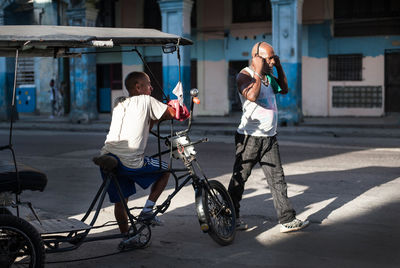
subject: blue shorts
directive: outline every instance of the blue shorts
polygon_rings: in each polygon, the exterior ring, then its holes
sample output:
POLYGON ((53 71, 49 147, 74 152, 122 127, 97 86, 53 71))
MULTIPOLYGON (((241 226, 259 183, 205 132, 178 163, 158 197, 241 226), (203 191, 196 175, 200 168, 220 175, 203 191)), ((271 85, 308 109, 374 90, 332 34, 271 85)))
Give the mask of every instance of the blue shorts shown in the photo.
MULTIPOLYGON (((168 167, 167 163, 161 160, 161 171, 160 169, 159 160, 154 158, 146 157, 144 159, 144 163, 142 167, 137 169, 127 168, 129 167, 124 166, 117 156, 110 154, 118 160, 117 173, 117 178, 124 198, 127 198, 132 195, 136 193, 135 183, 139 185, 142 189, 146 189, 160 178, 167 171, 168 167)), ((115 203, 121 201, 115 184, 112 179, 107 190, 109 196, 110 202, 115 203)), ((100 169, 103 180, 105 179, 105 176, 100 169)))

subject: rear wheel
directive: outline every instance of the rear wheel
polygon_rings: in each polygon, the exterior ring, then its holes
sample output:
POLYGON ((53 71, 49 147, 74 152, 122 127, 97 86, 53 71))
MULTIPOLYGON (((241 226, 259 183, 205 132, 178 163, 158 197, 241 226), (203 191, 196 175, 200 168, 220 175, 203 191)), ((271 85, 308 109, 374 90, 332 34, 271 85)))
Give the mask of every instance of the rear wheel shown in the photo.
POLYGON ((45 254, 43 241, 35 228, 26 221, 13 215, 0 215, 0 267, 28 267, 33 268, 44 267, 45 254))
POLYGON ((202 200, 205 214, 209 227, 208 233, 212 238, 215 241, 219 244, 224 246, 232 243, 234 239, 236 230, 236 220, 234 206, 229 194, 223 185, 217 181, 213 180, 209 182, 210 189, 209 190, 204 187, 202 200))

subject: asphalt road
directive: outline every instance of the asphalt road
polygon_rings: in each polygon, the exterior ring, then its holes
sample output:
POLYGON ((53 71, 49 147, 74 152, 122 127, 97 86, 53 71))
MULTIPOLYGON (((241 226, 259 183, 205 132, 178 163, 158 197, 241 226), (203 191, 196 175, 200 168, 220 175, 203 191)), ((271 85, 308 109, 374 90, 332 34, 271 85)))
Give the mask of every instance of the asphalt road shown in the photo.
MULTIPOLYGON (((389 138, 310 136, 279 136, 282 161, 288 185, 288 193, 300 219, 310 219, 311 225, 300 233, 280 234, 271 196, 262 171, 257 166, 248 181, 242 203, 242 216, 251 225, 247 232, 238 232, 233 245, 222 247, 200 231, 194 205, 194 192, 190 185, 186 187, 174 198, 168 211, 160 217, 165 222, 165 226, 152 229, 152 244, 149 248, 83 261, 73 260, 115 253, 119 240, 91 242, 74 251, 47 255, 48 267, 271 267, 400 267, 400 229, 400 151, 400 139, 389 138)), ((48 186, 44 192, 25 192, 22 199, 31 201, 43 217, 80 217, 86 210, 100 183, 99 171, 90 159, 97 154, 104 141, 105 133, 83 133, 36 131, 14 131, 14 144, 18 161, 37 167, 48 175, 48 186)), ((210 142, 196 146, 198 159, 208 177, 221 181, 226 187, 229 183, 234 155, 233 137, 219 136, 210 136, 210 142)), ((113 208, 107 200, 97 223, 102 223, 113 219, 113 208)), ((142 206, 149 192, 140 190, 130 201, 130 206, 142 206)), ((0 144, 7 143, 7 131, 0 131, 0 144)), ((174 186, 171 180, 167 189, 159 199, 163 200, 174 186)), ((148 152, 156 152, 155 142, 151 139, 148 152)), ((95 231, 99 233, 117 232, 115 228, 95 231)), ((3 151, 0 159, 8 158, 8 153, 3 151)))

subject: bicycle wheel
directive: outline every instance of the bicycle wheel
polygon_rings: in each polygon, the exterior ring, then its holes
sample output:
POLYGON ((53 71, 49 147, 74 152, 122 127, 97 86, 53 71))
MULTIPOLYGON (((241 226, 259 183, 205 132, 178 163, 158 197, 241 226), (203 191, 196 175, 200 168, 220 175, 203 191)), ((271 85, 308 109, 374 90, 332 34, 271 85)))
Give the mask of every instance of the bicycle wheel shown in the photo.
POLYGON ((0 215, 0 267, 26 267, 35 268, 44 267, 45 254, 44 249, 44 244, 37 230, 30 224, 26 221, 13 215, 0 215))
POLYGON ((213 180, 208 182, 210 187, 209 191, 205 186, 203 192, 202 201, 206 218, 209 226, 208 232, 211 237, 215 241, 219 244, 224 246, 232 243, 234 239, 236 230, 236 220, 234 206, 229 194, 223 185, 217 181, 213 180))

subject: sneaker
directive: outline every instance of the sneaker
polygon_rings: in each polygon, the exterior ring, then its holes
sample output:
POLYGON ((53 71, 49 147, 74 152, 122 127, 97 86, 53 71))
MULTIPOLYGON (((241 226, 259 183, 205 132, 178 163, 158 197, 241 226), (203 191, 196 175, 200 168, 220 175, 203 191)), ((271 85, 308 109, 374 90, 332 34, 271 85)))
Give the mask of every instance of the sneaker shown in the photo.
POLYGON ((139 215, 138 220, 144 222, 149 223, 153 226, 162 226, 164 225, 163 221, 162 221, 156 216, 153 217, 153 213, 152 211, 144 212, 142 211, 139 215))
POLYGON ((142 243, 140 243, 140 235, 135 235, 135 236, 128 238, 130 237, 123 238, 123 240, 119 243, 118 248, 118 249, 122 251, 128 249, 137 249, 143 247, 142 243))
POLYGON ((239 218, 236 218, 236 230, 247 230, 248 228, 248 224, 246 222, 239 218))
POLYGON ((302 221, 296 218, 290 222, 282 224, 281 224, 280 228, 280 232, 284 233, 296 231, 300 230, 308 226, 309 225, 309 221, 302 221))

